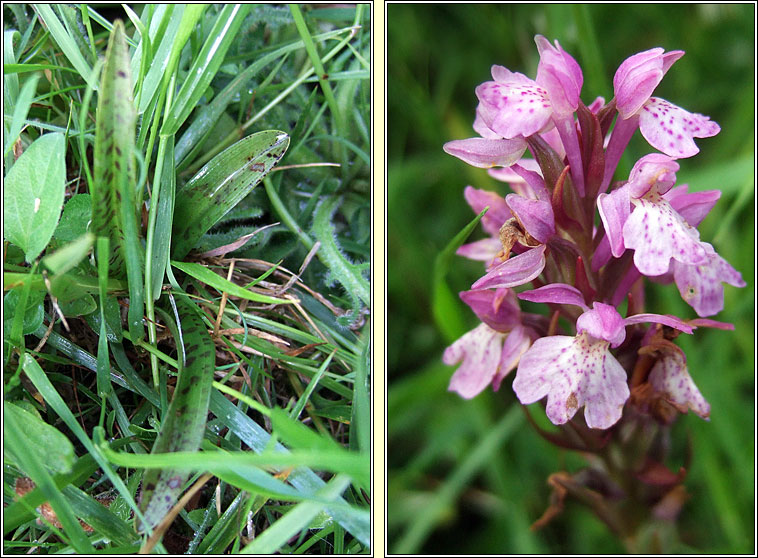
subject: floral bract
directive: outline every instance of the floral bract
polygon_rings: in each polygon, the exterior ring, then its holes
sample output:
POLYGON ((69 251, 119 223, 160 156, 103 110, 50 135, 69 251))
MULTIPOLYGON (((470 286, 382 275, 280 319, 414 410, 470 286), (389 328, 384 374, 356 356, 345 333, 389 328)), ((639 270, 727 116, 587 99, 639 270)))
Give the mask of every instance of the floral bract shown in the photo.
POLYGON ((608 104, 598 96, 586 107, 581 100, 583 77, 579 63, 558 44, 538 35, 535 40, 540 57, 535 79, 494 64, 491 69, 492 79, 476 87, 477 107, 473 126, 479 137, 445 143, 445 151, 511 185, 513 192, 506 195, 466 187, 465 196, 475 213, 490 207, 481 222, 489 237, 461 246, 459 255, 485 262, 485 274, 460 295, 482 322, 446 349, 442 361, 457 366, 449 389, 471 399, 491 384, 496 391, 511 370, 517 369, 512 388, 524 406, 544 399, 546 416, 556 425, 566 425, 584 407, 584 421, 589 429, 610 429, 625 417, 628 409, 662 419, 665 413, 649 401, 663 401, 677 412, 691 411, 703 418, 710 417, 710 407, 687 370, 685 355, 670 339, 704 325, 728 330, 730 325, 704 318, 723 310, 723 284, 746 286, 741 276, 711 245, 701 239, 697 228, 721 195, 717 190, 689 193, 687 185, 676 185, 679 159, 694 156, 699 150, 693 139, 715 136, 721 128, 706 116, 690 112, 652 94, 683 52, 653 48, 633 55, 620 65, 613 79, 614 97, 608 104), (645 277, 675 284, 681 296, 700 318, 689 319, 643 312, 645 277), (638 159, 629 176, 612 183, 618 162, 636 130, 657 151, 638 159), (547 306, 547 318, 521 312, 518 299, 547 306), (513 290, 529 283, 536 288, 515 294, 513 290))

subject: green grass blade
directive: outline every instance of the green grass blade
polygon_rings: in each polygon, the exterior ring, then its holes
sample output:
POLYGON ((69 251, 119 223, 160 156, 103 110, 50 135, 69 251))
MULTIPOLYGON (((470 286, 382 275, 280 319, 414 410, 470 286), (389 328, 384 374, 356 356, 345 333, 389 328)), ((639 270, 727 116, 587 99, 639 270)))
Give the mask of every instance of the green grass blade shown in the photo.
MULTIPOLYGON (((152 234, 148 233, 148 244, 152 244, 150 248, 151 284, 147 286, 153 300, 157 300, 160 295, 166 268, 170 257, 170 249, 174 208, 176 192, 176 174, 174 166, 174 136, 169 136, 164 143, 163 160, 161 168, 160 186, 154 223, 149 224, 149 232, 152 228, 152 234)), ((152 203, 155 203, 155 194, 157 190, 155 189, 152 203)))
POLYGON ((19 95, 19 83, 18 76, 10 72, 6 69, 10 66, 24 67, 26 65, 20 64, 16 64, 16 60, 14 48, 14 42, 18 43, 21 38, 21 34, 15 29, 4 30, 3 43, 3 62, 4 66, 3 73, 4 108, 5 114, 12 114, 14 109, 14 104, 19 95))
POLYGON ((100 325, 100 333, 98 341, 97 366, 97 386, 98 394, 101 398, 106 397, 111 393, 110 372, 110 364, 108 354, 108 338, 106 330, 105 308, 107 293, 107 282, 108 276, 107 255, 109 252, 109 239, 106 237, 97 238, 99 297, 100 325))
POLYGON ((166 116, 160 132, 162 136, 172 135, 176 133, 195 107, 223 62, 225 55, 250 8, 248 4, 240 5, 225 5, 218 15, 215 23, 202 49, 195 60, 188 74, 188 79, 184 82, 175 99, 171 109, 166 116))
POLYGON ((464 322, 458 299, 452 292, 445 279, 449 268, 457 249, 463 244, 489 208, 485 209, 460 231, 436 257, 434 265, 432 307, 436 323, 448 342, 451 342, 459 337, 465 330, 464 322))
POLYGON ((289 136, 281 131, 269 130, 253 134, 239 141, 212 159, 186 184, 177 193, 174 215, 172 257, 178 260, 183 258, 206 232, 249 193, 276 164, 283 156, 289 144, 289 136))
MULTIPOLYGON (((34 97, 39 79, 38 74, 30 77, 23 87, 15 103, 9 132, 6 135, 6 144, 4 150, 4 155, 8 154, 21 133, 34 97)), ((6 80, 10 76, 5 76, 6 80)))
POLYGON ((171 261, 172 265, 203 283, 215 288, 220 292, 227 292, 229 295, 261 303, 270 304, 290 304, 291 301, 260 294, 246 289, 222 277, 200 264, 191 262, 183 262, 171 261))
MULTIPOLYGON (((7 535, 24 523, 34 518, 33 510, 38 507, 45 501, 45 497, 38 485, 36 488, 26 494, 22 498, 11 503, 4 509, 3 534, 7 535)), ((78 487, 86 481, 99 467, 96 461, 90 454, 78 458, 70 473, 54 475, 53 480, 57 488, 62 489, 69 485, 78 487)), ((131 441, 127 438, 112 441, 110 448, 115 450, 127 445, 131 441)))
POLYGON ((368 323, 361 337, 362 349, 356 368, 352 408, 351 423, 353 427, 350 431, 350 447, 355 451, 360 451, 366 455, 370 455, 371 443, 371 402, 369 393, 370 347, 370 327, 368 323))
POLYGON ((98 85, 96 82, 96 77, 91 67, 84 58, 79 49, 76 42, 67 31, 55 14, 51 5, 43 4, 34 4, 33 6, 40 16, 51 35, 65 55, 87 84, 91 86, 94 90, 98 90, 98 85))
MULTIPOLYGON (((242 549, 241 553, 248 554, 273 554, 301 531, 307 528, 309 524, 324 507, 323 503, 303 502, 296 506, 262 533, 252 542, 242 549)), ((316 493, 320 498, 336 499, 349 486, 350 478, 338 475, 316 493)))
MULTIPOLYGON (((271 438, 265 430, 216 390, 212 390, 210 405, 211 412, 229 426, 230 430, 247 445, 257 452, 265 451, 271 438)), ((365 545, 370 545, 370 524, 367 510, 365 515, 346 510, 344 506, 327 507, 327 512, 343 527, 365 545)), ((324 481, 311 470, 306 468, 297 468, 291 472, 288 478, 289 483, 300 490, 314 492, 324 486, 324 481)), ((274 446, 277 451, 287 451, 278 443, 274 446)), ((344 500, 340 499, 335 503, 344 504, 344 500)))
POLYGON ((185 6, 179 5, 161 5, 158 9, 164 8, 163 19, 159 24, 155 17, 150 28, 150 35, 154 54, 149 69, 141 67, 141 59, 136 59, 137 55, 141 56, 142 46, 138 46, 132 68, 136 75, 144 74, 144 78, 139 85, 138 94, 138 104, 137 109, 139 114, 143 114, 153 99, 158 88, 162 83, 164 75, 167 71, 173 49, 177 48, 181 50, 185 43, 178 45, 176 41, 184 15, 185 6), (165 20, 167 24, 161 36, 156 35, 165 20))

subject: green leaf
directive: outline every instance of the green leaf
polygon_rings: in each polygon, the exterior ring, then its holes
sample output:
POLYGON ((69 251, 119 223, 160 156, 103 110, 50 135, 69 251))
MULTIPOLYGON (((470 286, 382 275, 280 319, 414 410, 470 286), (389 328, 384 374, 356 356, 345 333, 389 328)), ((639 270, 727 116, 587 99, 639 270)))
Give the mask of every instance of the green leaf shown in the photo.
POLYGON ((461 316, 460 305, 445 280, 449 267, 457 249, 463 244, 489 208, 487 207, 459 232, 437 256, 435 260, 433 278, 433 289, 432 300, 433 312, 437 326, 444 335, 447 341, 451 342, 459 337, 463 331, 463 320, 461 316))
POLYGON ((272 408, 269 411, 274 431, 284 443, 293 448, 302 449, 340 452, 344 451, 332 438, 323 436, 296 420, 290 417, 288 413, 282 409, 278 408, 272 408))
MULTIPOLYGON (((106 236, 110 239, 111 249, 110 267, 114 276, 123 277, 125 273, 126 241, 123 234, 127 224, 123 222, 122 205, 128 204, 128 197, 134 202, 133 191, 136 182, 134 156, 136 112, 132 101, 128 51, 122 22, 117 21, 110 36, 103 70, 96 117, 96 132, 94 150, 94 181, 91 186, 92 204, 92 220, 91 231, 97 236, 106 236)), ((136 220, 136 205, 132 205, 131 212, 136 220)))
MULTIPOLYGON (((107 297, 104 304, 105 324, 105 334, 110 342, 119 343, 123 340, 121 325, 120 308, 118 302, 115 297, 107 297)), ((95 312, 90 314, 86 315, 86 320, 94 332, 101 332, 101 312, 95 312)))
POLYGON ((63 134, 53 133, 41 136, 21 155, 9 172, 5 180, 3 197, 4 237, 24 250, 27 263, 31 263, 47 246, 54 232, 60 216, 65 192, 65 139, 63 134))
POLYGON ((16 60, 14 46, 14 42, 17 43, 21 39, 21 35, 16 29, 4 29, 3 46, 3 52, 4 74, 3 78, 4 106, 5 114, 11 114, 14 108, 14 104, 19 94, 19 83, 17 75, 7 72, 6 67, 10 65, 15 65, 16 60))
MULTIPOLYGON (((303 48, 304 44, 301 40, 282 47, 257 59, 236 77, 206 105, 202 106, 195 115, 190 125, 176 143, 175 160, 178 167, 184 166, 188 160, 194 158, 195 153, 199 148, 200 140, 208 134, 216 126, 224 111, 234 98, 250 80, 254 76, 267 65, 288 53, 303 48)), ((316 36, 319 40, 326 40, 337 36, 343 31, 339 30, 316 36)), ((297 133, 292 135, 297 138, 297 133)))
MULTIPOLYGON (((166 72, 172 50, 184 12, 185 6, 181 5, 159 5, 157 11, 151 22, 149 32, 152 43, 153 56, 149 69, 141 68, 142 42, 137 46, 132 63, 132 70, 134 75, 144 74, 138 97, 138 113, 144 113, 154 96, 166 72), (165 24, 162 36, 158 38, 157 33, 165 24)), ((184 44, 174 47, 181 49, 184 44)))
MULTIPOLYGON (((120 476, 112 469, 100 450, 92 441, 82 428, 61 396, 56 390, 45 373, 36 361, 28 354, 23 354, 22 363, 25 373, 40 393, 46 402, 68 427, 97 462, 105 474, 122 497, 126 499, 132 509, 139 518, 143 517, 120 476)), ((35 482, 50 499, 52 491, 46 491, 44 486, 30 474, 35 482)), ((68 340, 58 345, 61 349, 68 340)), ((47 485, 52 485, 52 481, 47 481, 47 485)), ((60 517, 60 511, 56 509, 60 517)), ((51 338, 56 334, 52 333, 51 338)))
POLYGON ((212 159, 187 183, 177 191, 172 236, 172 257, 177 260, 183 258, 206 232, 249 193, 276 164, 283 156, 289 144, 289 137, 285 133, 275 130, 267 130, 250 135, 237 142, 212 159))
MULTIPOLYGON (((213 390, 211 396, 210 411, 229 425, 230 430, 252 449, 257 452, 262 452, 266 450, 270 441, 270 436, 264 429, 226 398, 217 390, 213 390)), ((365 545, 370 545, 370 533, 369 512, 346 506, 344 500, 338 499, 335 506, 327 508, 327 512, 343 527, 365 545)), ((300 490, 314 492, 324 485, 324 481, 311 470, 302 468, 297 468, 291 472, 288 478, 288 483, 300 490)), ((275 446, 276 451, 282 451, 286 448, 277 442, 275 446)))
POLYGON ((23 425, 25 445, 24 449, 29 455, 40 463, 52 474, 70 472, 76 458, 73 446, 67 437, 57 429, 43 421, 39 416, 7 400, 4 405, 6 412, 12 414, 17 423, 23 425))
POLYGON ((187 262, 178 262, 172 260, 171 264, 175 267, 207 285, 214 287, 220 292, 226 292, 232 296, 267 304, 290 304, 291 301, 263 295, 246 289, 229 281, 213 272, 209 269, 197 263, 187 262))
POLYGON ((60 221, 53 235, 54 238, 62 242, 71 242, 84 235, 87 231, 87 226, 92 216, 91 196, 88 194, 77 194, 70 198, 64 207, 60 221))
POLYGON ((142 321, 144 313, 144 285, 142 277, 144 256, 138 224, 139 205, 135 195, 136 184, 135 173, 135 138, 136 112, 132 98, 132 84, 130 74, 130 63, 123 24, 119 19, 114 25, 109 41, 102 76, 101 89, 98 100, 94 154, 94 181, 91 188, 92 198, 92 232, 98 236, 108 236, 111 248, 109 265, 113 276, 120 277, 127 275, 130 301, 128 316, 129 330, 134 342, 145 336, 142 321))
MULTIPOLYGON (((176 172, 174 166, 174 136, 166 138, 161 173, 160 189, 157 202, 157 213, 154 233, 152 237, 152 250, 150 260, 152 285, 148 285, 149 293, 153 300, 157 300, 160 296, 163 282, 170 256, 171 233, 175 200, 176 178, 176 172)), ((155 198, 150 202, 155 204, 155 198)))
POLYGON ((91 294, 84 294, 83 296, 60 304, 61 312, 67 317, 74 317, 86 315, 93 313, 97 308, 97 304, 91 294))
MULTIPOLYGON (((33 291, 29 293, 26 303, 23 320, 22 332, 23 336, 32 333, 43 323, 44 315, 44 305, 45 291, 33 291)), ((4 298, 3 307, 4 320, 3 322, 4 334, 7 339, 11 334, 12 323, 16 314, 20 310, 18 306, 21 296, 21 289, 24 287, 17 287, 7 292, 4 298)))

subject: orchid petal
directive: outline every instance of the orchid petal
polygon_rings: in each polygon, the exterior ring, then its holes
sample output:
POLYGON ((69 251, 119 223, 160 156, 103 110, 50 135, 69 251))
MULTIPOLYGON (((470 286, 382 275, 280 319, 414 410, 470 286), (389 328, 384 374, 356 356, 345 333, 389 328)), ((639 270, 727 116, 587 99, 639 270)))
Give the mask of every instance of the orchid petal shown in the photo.
POLYGON ((697 318, 689 321, 690 325, 694 327, 706 327, 718 329, 725 330, 733 331, 735 328, 734 324, 725 322, 718 321, 706 318, 697 318))
POLYGON ((489 209, 482 218, 481 222, 484 229, 490 235, 498 235, 501 226, 512 216, 504 197, 495 192, 478 189, 468 185, 464 190, 464 196, 467 202, 475 213, 478 214, 488 206, 489 209))
POLYGON ((589 311, 588 306, 584 303, 584 298, 580 291, 575 287, 561 283, 552 283, 536 289, 522 292, 517 295, 519 299, 539 303, 568 304, 575 305, 589 311))
POLYGON ((581 406, 585 406, 585 418, 589 427, 607 429, 620 419, 623 407, 629 396, 626 373, 619 363, 608 351, 608 343, 604 341, 592 341, 588 335, 582 334, 576 337, 556 336, 540 338, 521 357, 513 384, 513 388, 522 404, 530 404, 548 395, 546 414, 554 424, 563 424, 570 420, 581 406))
POLYGON ((470 138, 463 140, 455 140, 445 143, 443 147, 445 152, 456 157, 473 166, 481 168, 489 168, 495 166, 509 166, 519 160, 526 149, 526 141, 520 138, 507 140, 500 139, 470 138))
POLYGON ((540 62, 538 66, 536 82, 547 91, 554 112, 560 116, 565 117, 577 110, 581 88, 583 84, 583 77, 580 66, 570 55, 563 50, 556 39, 554 47, 544 36, 538 35, 534 38, 540 54, 540 62))
POLYGON ((626 59, 619 67, 614 77, 614 91, 618 110, 622 119, 627 119, 632 115, 638 112, 651 95, 673 63, 685 53, 681 51, 674 51, 664 54, 664 49, 657 47, 636 54, 626 59))
POLYGON ((529 84, 489 82, 485 82, 476 88, 476 94, 480 102, 479 110, 483 123, 493 131, 508 139, 522 136, 526 137, 547 129, 553 125, 550 119, 552 112, 546 91, 533 82, 529 84))
POLYGON ((515 192, 522 196, 534 200, 537 196, 526 182, 523 177, 513 170, 516 164, 527 170, 534 172, 541 176, 541 170, 536 160, 523 158, 510 167, 505 167, 488 169, 487 173, 496 180, 508 183, 515 192))
POLYGON ((477 261, 483 261, 488 262, 497 257, 502 250, 502 244, 497 238, 486 238, 474 242, 462 245, 456 250, 456 254, 469 259, 477 261))
POLYGON ((514 294, 510 289, 502 289, 492 290, 486 289, 484 290, 472 290, 459 293, 460 298, 475 312, 479 319, 493 329, 500 332, 507 332, 520 324, 520 310, 514 294))
POLYGON ((597 339, 601 339, 610 343, 612 347, 616 347, 624 341, 626 335, 625 330, 625 324, 624 320, 614 307, 604 303, 594 302, 593 309, 585 312, 577 319, 576 326, 578 332, 585 332, 597 339))
POLYGON ((508 335, 503 346, 503 350, 498 368, 498 371, 492 381, 494 391, 498 391, 502 381, 518 364, 521 357, 531 344, 532 340, 523 326, 516 326, 508 335))
POLYGON ((465 334, 445 350, 442 360, 445 364, 452 365, 462 362, 452 377, 448 389, 467 399, 473 398, 488 386, 496 374, 502 351, 502 345, 505 335, 494 330, 483 323, 465 334))
POLYGON ((640 131, 650 145, 672 157, 679 158, 691 157, 700 151, 693 140, 694 137, 701 138, 714 136, 720 132, 720 126, 707 117, 696 113, 691 113, 662 99, 652 97, 645 105, 640 113, 640 131))
POLYGON ((684 321, 674 316, 648 313, 641 313, 626 318, 624 321, 626 325, 649 322, 659 323, 679 330, 689 334, 691 334, 693 330, 692 326, 684 321))
POLYGON ((623 234, 623 228, 631 213, 631 204, 627 187, 623 186, 609 194, 599 194, 597 201, 597 205, 600 216, 603 223, 612 255, 617 258, 621 256, 625 250, 623 234))
POLYGON ((485 123, 481 116, 479 107, 477 107, 476 112, 475 120, 473 124, 473 129, 481 136, 486 139, 502 139, 501 136, 489 128, 485 123))
POLYGON ((710 406, 700 392, 689 374, 684 353, 679 348, 667 350, 651 369, 648 381, 655 391, 663 394, 671 401, 685 410, 688 408, 707 421, 710 414, 710 406))
POLYGON ((676 211, 693 227, 697 227, 707 215, 721 196, 720 190, 713 190, 688 193, 688 186, 684 184, 671 189, 663 197, 671 204, 672 208, 676 211))
POLYGON ((641 198, 649 194, 664 194, 673 186, 676 180, 676 173, 679 169, 679 164, 669 156, 658 153, 651 153, 640 158, 632 168, 627 186, 631 198, 641 198))
POLYGON ((665 199, 660 198, 656 204, 644 199, 634 200, 636 206, 623 228, 624 246, 635 250, 634 263, 641 273, 648 276, 662 275, 668 271, 671 258, 685 264, 702 264, 706 259, 706 253, 699 240, 699 234, 696 229, 687 224, 681 216, 673 210, 665 199))
POLYGON ((530 235, 538 241, 544 244, 549 238, 555 234, 555 221, 552 206, 549 201, 535 200, 526 199, 516 194, 507 194, 506 201, 512 212, 530 235))
POLYGON ((697 314, 702 317, 714 315, 724 309, 724 291, 723 282, 738 287, 747 286, 740 273, 718 254, 709 243, 702 243, 708 255, 706 262, 699 265, 687 265, 676 262, 673 267, 675 281, 683 299, 694 308, 697 314))
POLYGON ((587 106, 591 113, 596 114, 605 106, 605 100, 603 96, 598 96, 591 104, 587 106))
POLYGON ((524 284, 539 276, 545 265, 545 246, 541 245, 511 258, 495 267, 472 285, 472 289, 493 288, 509 288, 524 284))
MULTIPOLYGON (((528 184, 538 199, 544 201, 550 201, 551 199, 550 193, 545 184, 543 177, 537 172, 524 167, 519 162, 511 167, 512 170, 528 184)), ((524 196, 528 198, 532 200, 532 196, 524 196)))

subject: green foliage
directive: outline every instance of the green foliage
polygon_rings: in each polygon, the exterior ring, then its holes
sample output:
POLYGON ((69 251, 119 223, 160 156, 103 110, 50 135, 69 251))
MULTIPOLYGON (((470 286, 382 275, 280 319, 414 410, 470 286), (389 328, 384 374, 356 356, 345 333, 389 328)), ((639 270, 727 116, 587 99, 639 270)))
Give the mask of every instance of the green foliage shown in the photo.
POLYGON ((251 135, 239 141, 212 159, 191 179, 178 192, 178 199, 174 209, 173 235, 173 257, 180 260, 193 248, 201 237, 245 197, 281 159, 289 146, 289 138, 285 133, 275 130, 268 130, 251 135))
POLYGON ((34 142, 18 159, 6 176, 4 183, 3 202, 4 236, 25 251, 27 262, 31 263, 44 250, 53 234, 59 219, 65 190, 65 143, 63 134, 46 134, 34 142))
MULTIPOLYGON (((712 407, 710 423, 691 415, 680 417, 672 436, 675 471, 691 451, 692 459, 685 485, 690 496, 677 523, 680 543, 669 552, 704 553, 752 553, 755 493, 753 427, 754 408, 754 122, 754 8, 746 5, 546 5, 507 4, 481 5, 387 5, 387 204, 388 425, 388 551, 433 554, 616 554, 625 550, 591 512, 569 500, 563 513, 539 532, 528 529, 549 504, 548 475, 559 470, 578 471, 586 461, 541 439, 526 423, 492 453, 486 463, 450 492, 481 442, 518 403, 507 377, 496 394, 489 390, 468 402, 446 391, 454 369, 440 363, 448 338, 434 310, 434 258, 474 215, 462 196, 466 185, 506 194, 510 190, 487 174, 443 153, 443 142, 476 136, 472 126, 476 105, 475 86, 489 79, 493 63, 534 78, 539 57, 532 38, 537 32, 557 41, 580 63, 585 77, 581 100, 588 105, 599 93, 611 100, 613 72, 626 57, 656 46, 687 51, 666 75, 654 94, 693 112, 708 115, 723 128, 716 137, 699 140, 700 154, 680 161, 679 181, 688 183, 691 190, 721 189, 724 195, 699 228, 703 237, 742 274, 748 285, 745 289, 725 288, 725 311, 714 318, 735 323, 735 332, 701 329, 677 340, 687 355, 689 372, 712 407)), ((653 285, 646 291, 646 311, 696 317, 671 285, 653 285)), ((453 293, 465 290, 484 272, 481 263, 457 257, 445 278, 453 293)), ((652 150, 637 133, 617 175, 627 174, 636 160, 652 150)), ((461 315, 463 332, 478 323, 473 312, 453 295, 457 310, 440 317, 451 326, 461 315)), ((537 418, 541 408, 536 404, 531 415, 537 418)), ((483 238, 476 230, 471 240, 483 238)))
POLYGON ((352 306, 343 303, 341 287, 325 280, 333 260, 308 257, 312 246, 286 225, 274 225, 284 210, 298 230, 309 230, 318 200, 327 200, 345 250, 369 258, 371 225, 363 213, 369 205, 370 25, 367 6, 348 7, 339 18, 311 17, 314 7, 303 6, 306 25, 295 25, 290 6, 234 5, 34 5, 4 5, 4 208, 5 214, 4 313, 6 496, 4 553, 18 553, 33 545, 46 552, 165 553, 238 553, 249 545, 251 532, 269 552, 370 552, 370 485, 366 436, 368 327, 353 319, 351 330, 336 323, 352 306), (158 526, 184 489, 206 471, 218 477, 198 492, 194 510, 180 512, 170 524, 158 526), (214 257, 198 257, 197 250, 229 244, 265 227, 248 245, 214 257), (25 495, 13 496, 16 478, 37 485, 25 495), (253 187, 264 175, 280 198, 253 187), (36 523, 42 503, 51 503, 43 524, 36 523), (314 63, 333 78, 319 84, 314 63), (179 303, 179 320, 169 307, 172 296, 179 303), (137 534, 136 524, 144 524, 152 533, 137 534), (29 444, 19 423, 29 423, 29 444))
MULTIPOLYGON (((23 425, 25 441, 27 445, 27 451, 33 456, 51 473, 68 473, 71 469, 75 458, 73 446, 66 436, 57 429, 43 421, 35 408, 28 409, 14 403, 6 402, 3 410, 12 415, 16 423, 23 425)), ((18 467, 18 460, 11 458, 10 462, 18 467)))

